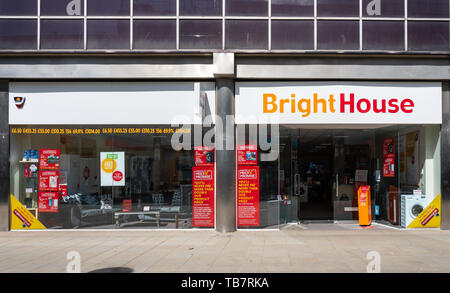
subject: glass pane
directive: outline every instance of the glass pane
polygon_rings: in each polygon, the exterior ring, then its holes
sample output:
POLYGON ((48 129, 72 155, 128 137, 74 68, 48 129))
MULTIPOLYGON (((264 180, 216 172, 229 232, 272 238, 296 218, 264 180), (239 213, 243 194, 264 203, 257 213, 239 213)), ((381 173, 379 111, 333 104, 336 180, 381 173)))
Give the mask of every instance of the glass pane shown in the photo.
POLYGON ((0 20, 0 49, 36 49, 37 43, 37 20, 0 20))
POLYGON ((72 1, 50 0, 41 0, 41 15, 46 16, 69 16, 84 15, 84 1, 72 1))
POLYGON ((133 35, 134 49, 176 49, 176 20, 134 20, 134 26, 133 35))
POLYGON ((218 49, 222 48, 222 20, 180 20, 180 48, 185 49, 218 49))
POLYGON ((84 24, 83 20, 41 20, 41 40, 40 44, 42 49, 83 49, 84 33, 84 24))
POLYGON ((450 28, 448 22, 418 22, 408 21, 408 50, 415 51, 413 50, 422 51, 449 51, 449 32, 450 28))
POLYGON ((134 8, 132 13, 136 16, 176 16, 176 0, 134 0, 133 5, 134 8))
POLYGON ((359 16, 359 0, 317 0, 317 8, 319 17, 331 17, 335 16, 352 17, 359 16))
POLYGON ((318 33, 317 39, 318 41, 318 49, 323 50, 359 50, 359 21, 318 21, 317 27, 318 33))
POLYGON ((371 16, 382 17, 405 17, 404 6, 404 0, 396 0, 380 1, 379 7, 373 5, 374 1, 372 0, 363 0, 363 5, 362 10, 365 17, 371 16))
POLYGON ((180 0, 180 15, 183 16, 222 16, 222 0, 180 0))
POLYGON ((272 49, 276 50, 279 49, 287 49, 308 50, 314 48, 314 21, 278 21, 272 20, 272 49))
POLYGON ((272 9, 271 7, 272 16, 288 16, 286 17, 293 16, 314 16, 314 0, 288 0, 290 1, 282 0, 272 0, 272 9))
POLYGON ((263 20, 228 20, 226 23, 226 49, 268 49, 268 22, 263 20))
POLYGON ((408 0, 408 17, 417 18, 429 18, 427 17, 434 18, 449 18, 450 0, 408 0))
POLYGON ((35 0, 13 0, 15 1, 7 0, 2 0, 4 1, 0 1, 0 15, 15 15, 20 16, 37 15, 37 1, 35 0))
POLYGON ((267 0, 226 0, 226 15, 231 16, 268 16, 268 4, 267 0))
POLYGON ((87 27, 87 45, 88 49, 129 49, 130 45, 130 22, 127 20, 88 20, 87 27))
POLYGON ((404 50, 404 22, 373 21, 363 21, 363 50, 395 50, 397 51, 404 50))
POLYGON ((88 15, 109 16, 130 16, 130 0, 88 0, 88 15))

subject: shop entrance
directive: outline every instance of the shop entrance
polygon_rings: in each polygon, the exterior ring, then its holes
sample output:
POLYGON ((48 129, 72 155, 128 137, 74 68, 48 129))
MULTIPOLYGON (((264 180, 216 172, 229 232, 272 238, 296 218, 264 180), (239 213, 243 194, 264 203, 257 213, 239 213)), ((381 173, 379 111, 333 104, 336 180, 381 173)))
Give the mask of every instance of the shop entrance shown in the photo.
POLYGON ((280 130, 280 192, 283 198, 280 216, 282 222, 309 221, 323 221, 330 222, 338 220, 357 220, 356 208, 357 204, 356 192, 359 185, 371 185, 375 179, 371 176, 375 168, 374 131, 365 129, 310 129, 293 126, 283 126, 280 130))

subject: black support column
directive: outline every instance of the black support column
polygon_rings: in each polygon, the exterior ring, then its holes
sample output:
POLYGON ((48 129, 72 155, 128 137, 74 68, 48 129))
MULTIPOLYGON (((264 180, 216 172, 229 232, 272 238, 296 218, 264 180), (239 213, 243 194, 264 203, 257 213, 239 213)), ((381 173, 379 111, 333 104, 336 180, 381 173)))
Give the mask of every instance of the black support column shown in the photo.
MULTIPOLYGON (((221 120, 223 127, 216 127, 216 218, 216 231, 221 232, 232 232, 236 231, 236 153, 234 145, 235 128, 234 119, 234 80, 231 78, 218 78, 216 81, 216 118, 221 120), (233 145, 232 149, 226 146, 233 145)), ((218 123, 216 120, 216 126, 218 123)))
POLYGON ((450 82, 443 82, 442 112, 443 118, 442 116, 441 141, 441 230, 450 230, 450 82))
POLYGON ((5 231, 9 230, 10 224, 9 200, 10 192, 9 188, 10 186, 9 153, 9 120, 8 87, 8 83, 0 80, 0 231, 5 231))

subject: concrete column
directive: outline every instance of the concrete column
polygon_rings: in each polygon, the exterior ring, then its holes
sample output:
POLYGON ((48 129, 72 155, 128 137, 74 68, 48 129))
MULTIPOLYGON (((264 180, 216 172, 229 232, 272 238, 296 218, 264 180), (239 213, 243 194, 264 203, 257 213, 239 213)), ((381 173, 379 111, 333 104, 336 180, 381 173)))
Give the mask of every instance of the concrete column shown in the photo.
POLYGON ((236 155, 235 146, 231 150, 229 146, 234 144, 235 137, 234 110, 234 80, 229 78, 220 78, 216 80, 216 112, 217 118, 222 122, 216 122, 216 210, 216 231, 221 232, 231 232, 236 231, 236 155), (217 127, 217 123, 222 123, 222 127, 217 127))
POLYGON ((10 142, 9 131, 9 121, 8 87, 8 83, 6 82, 0 81, 0 231, 5 231, 9 230, 10 224, 10 205, 9 201, 10 197, 10 181, 9 158, 9 146, 10 142))
POLYGON ((441 230, 450 230, 450 82, 443 82, 442 110, 443 112, 441 134, 441 230))

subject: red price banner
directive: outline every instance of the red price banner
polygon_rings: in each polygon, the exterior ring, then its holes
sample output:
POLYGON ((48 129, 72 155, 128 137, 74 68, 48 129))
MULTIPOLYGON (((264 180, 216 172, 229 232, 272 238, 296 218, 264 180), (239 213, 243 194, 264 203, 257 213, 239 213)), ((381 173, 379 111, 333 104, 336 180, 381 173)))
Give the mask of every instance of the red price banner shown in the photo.
POLYGON ((59 200, 58 201, 59 196, 59 192, 39 192, 38 195, 38 211, 41 212, 51 212, 56 213, 58 212, 59 200))
POLYGON ((59 170, 60 164, 60 150, 58 149, 41 149, 40 152, 39 165, 39 169, 42 170, 42 169, 49 170, 59 170))
POLYGON ((193 227, 214 227, 214 167, 193 167, 193 189, 192 191, 193 201, 192 205, 193 209, 193 227))
POLYGON ((59 192, 59 171, 40 171, 39 174, 39 185, 38 187, 39 191, 52 191, 59 192))
POLYGON ((260 221, 259 220, 259 170, 259 166, 239 166, 238 169, 237 179, 238 183, 237 190, 238 188, 238 204, 237 208, 238 218, 238 226, 259 226, 260 221))
POLYGON ((237 148, 237 164, 240 165, 257 165, 257 145, 238 145, 237 148))
POLYGON ((198 166, 214 166, 214 147, 200 146, 199 147, 195 147, 195 165, 198 166))

